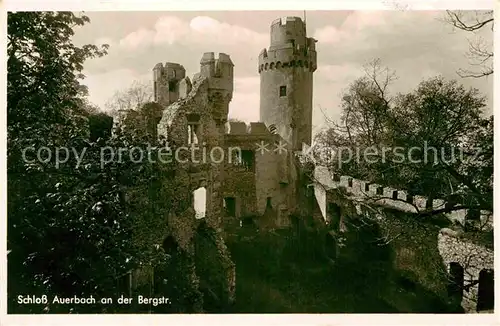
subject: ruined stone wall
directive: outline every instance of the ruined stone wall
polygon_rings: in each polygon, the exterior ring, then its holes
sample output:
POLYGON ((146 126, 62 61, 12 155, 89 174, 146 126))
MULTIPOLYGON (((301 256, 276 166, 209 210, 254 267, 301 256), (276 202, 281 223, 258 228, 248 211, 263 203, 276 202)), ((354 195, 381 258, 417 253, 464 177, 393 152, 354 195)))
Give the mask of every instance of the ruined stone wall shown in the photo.
POLYGON ((220 312, 227 311, 228 306, 234 302, 235 298, 235 266, 228 254, 228 249, 220 234, 212 229, 206 227, 202 220, 198 227, 195 242, 195 250, 196 270, 200 278, 200 288, 204 293, 204 303, 209 312, 220 312))
POLYGON ((229 133, 225 136, 225 143, 227 147, 240 148, 244 150, 253 150, 255 162, 252 171, 247 171, 231 164, 226 165, 224 174, 225 196, 236 198, 238 218, 248 215, 261 216, 262 227, 285 227, 290 225, 289 214, 293 212, 297 203, 295 187, 297 179, 295 174, 293 158, 284 141, 279 135, 272 134, 263 123, 252 123, 248 126, 244 123, 230 123, 229 133), (283 150, 275 150, 280 141, 283 146, 283 150))
MULTIPOLYGON (((212 277, 222 277, 215 286, 224 286, 227 300, 234 300, 234 269, 228 252, 221 237, 222 207, 222 175, 224 163, 220 149, 224 148, 224 113, 232 96, 232 64, 229 58, 222 54, 219 60, 213 60, 210 55, 205 54, 200 65, 200 72, 191 79, 183 76, 179 83, 179 95, 177 100, 164 108, 162 117, 157 127, 159 136, 170 149, 176 168, 173 183, 181 183, 190 194, 202 185, 206 188, 206 214, 203 222, 211 235, 209 239, 214 243, 207 245, 217 252, 216 265, 224 263, 216 268, 200 259, 200 248, 207 246, 197 247, 197 229, 200 221, 196 220, 193 204, 187 210, 169 216, 168 223, 172 236, 189 258, 196 261, 194 283, 199 277, 206 292, 212 286, 208 280, 212 277)), ((187 198, 191 203, 194 198, 187 198)))
MULTIPOLYGON (((411 196, 404 190, 398 190, 390 187, 386 187, 363 180, 356 179, 349 176, 343 176, 331 175, 327 168, 318 166, 315 171, 316 187, 324 187, 331 189, 342 187, 352 196, 357 199, 361 199, 409 213, 416 213, 431 209, 433 210, 444 209, 446 204, 444 200, 440 199, 429 199, 423 196, 411 196)), ((468 209, 461 209, 446 214, 451 221, 455 221, 465 226, 466 217, 468 213, 468 209)), ((485 229, 492 229, 493 225, 493 215, 487 211, 480 211, 480 219, 477 223, 483 225, 485 229)), ((326 204, 321 197, 318 197, 319 203, 323 208, 326 204)))
MULTIPOLYGON (((255 172, 256 170, 255 161, 251 169, 246 168, 245 166, 239 165, 237 157, 231 157, 231 159, 225 161, 224 171, 222 181, 224 185, 222 190, 223 198, 233 197, 235 201, 235 214, 233 223, 238 225, 241 218, 247 216, 254 216, 258 215, 257 209, 256 184, 255 172)), ((249 141, 246 132, 246 125, 243 133, 236 136, 225 134, 225 147, 228 152, 232 152, 235 156, 240 154, 240 150, 249 150, 254 152, 254 158, 256 155, 255 148, 255 144, 249 141)), ((237 131, 232 122, 233 128, 233 132, 237 131)))
MULTIPOLYGON (((374 217, 387 233, 387 239, 396 248, 395 262, 403 268, 409 268, 421 280, 432 286, 434 280, 440 278, 439 271, 442 267, 447 267, 450 273, 450 263, 458 263, 464 270, 464 282, 460 285, 463 295, 461 304, 466 312, 475 312, 478 299, 478 282, 481 271, 493 269, 493 250, 488 248, 485 243, 473 242, 471 239, 488 237, 493 228, 492 212, 481 211, 479 219, 472 224, 468 223, 467 218, 468 210, 461 210, 445 214, 448 224, 458 223, 462 225, 461 230, 467 230, 468 224, 477 228, 478 232, 464 232, 460 233, 446 228, 439 230, 438 225, 427 224, 415 220, 414 214, 422 211, 440 209, 444 208, 446 203, 440 199, 429 200, 422 196, 410 196, 404 191, 378 185, 346 176, 339 176, 331 175, 326 167, 316 167, 314 174, 314 181, 315 195, 319 210, 327 223, 331 223, 331 219, 336 213, 329 211, 328 203, 337 203, 340 207, 337 213, 342 229, 342 219, 353 215, 351 211, 346 211, 346 205, 339 204, 339 198, 331 198, 340 193, 345 192, 343 200, 351 200, 356 209, 356 215, 374 217), (402 212, 401 217, 410 216, 405 219, 395 218, 397 213, 390 213, 388 209, 397 212, 402 212), (430 255, 434 255, 434 251, 439 253, 440 259, 428 259, 430 255), (422 268, 417 267, 423 265, 427 266, 433 273, 428 273, 422 268), (427 254, 420 255, 425 246, 427 254), (433 241, 429 236, 435 238, 438 232, 437 241, 433 241), (364 203, 370 204, 371 209, 366 208, 364 203)), ((444 289, 434 289, 440 293, 444 289)), ((488 244, 491 239, 486 239, 488 244)), ((448 275, 447 280, 452 276, 448 275)))
POLYGON ((159 123, 158 128, 160 135, 166 136, 169 145, 174 152, 177 151, 177 160, 181 162, 181 167, 189 171, 190 185, 195 190, 203 179, 207 182, 207 219, 210 225, 218 228, 221 198, 216 189, 214 189, 215 181, 220 179, 220 164, 212 164, 212 157, 218 162, 220 153, 213 148, 223 147, 220 131, 221 128, 211 116, 211 105, 208 95, 208 79, 200 77, 194 80, 194 85, 193 89, 188 97, 173 104, 165 109, 165 115, 159 123), (192 115, 197 117, 198 139, 197 144, 188 144, 188 121, 192 115), (174 117, 169 121, 170 116, 172 111, 176 111, 174 117), (185 150, 179 150, 182 146, 185 150), (211 151, 215 154, 210 155, 211 151))
POLYGON ((168 62, 164 64, 158 63, 153 70, 153 83, 154 101, 165 107, 175 102, 179 97, 179 83, 185 76, 185 69, 182 65, 175 63, 168 62))
POLYGON ((211 112, 213 119, 224 123, 227 119, 229 108, 229 104, 232 98, 234 81, 233 69, 234 65, 231 60, 229 55, 222 53, 220 53, 217 59, 212 51, 203 54, 203 56, 200 62, 200 75, 208 79, 208 94, 211 105, 211 112))
POLYGON ((493 250, 484 247, 462 238, 458 232, 448 229, 443 229, 439 232, 438 239, 438 249, 445 265, 449 271, 451 263, 458 263, 464 269, 464 286, 475 284, 463 291, 462 306, 466 312, 472 313, 476 312, 476 308, 478 300, 479 280, 481 270, 494 269, 494 255, 493 250))

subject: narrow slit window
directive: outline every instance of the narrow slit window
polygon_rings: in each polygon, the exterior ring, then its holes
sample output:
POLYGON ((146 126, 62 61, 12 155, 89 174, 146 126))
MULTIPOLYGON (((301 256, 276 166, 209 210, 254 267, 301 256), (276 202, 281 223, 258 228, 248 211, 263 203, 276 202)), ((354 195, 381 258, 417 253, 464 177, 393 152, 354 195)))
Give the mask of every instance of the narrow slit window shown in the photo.
POLYGON ((188 144, 197 144, 201 141, 199 141, 200 135, 200 119, 199 115, 195 114, 189 114, 187 118, 188 122, 188 144))
POLYGON ((236 215, 236 207, 235 198, 233 197, 228 197, 224 198, 224 206, 227 216, 231 217, 235 217, 236 215))
POLYGON ((176 81, 169 81, 168 86, 169 88, 169 92, 175 92, 176 90, 176 81))
POLYGON ((285 97, 287 93, 286 86, 280 86, 279 91, 280 97, 285 97))

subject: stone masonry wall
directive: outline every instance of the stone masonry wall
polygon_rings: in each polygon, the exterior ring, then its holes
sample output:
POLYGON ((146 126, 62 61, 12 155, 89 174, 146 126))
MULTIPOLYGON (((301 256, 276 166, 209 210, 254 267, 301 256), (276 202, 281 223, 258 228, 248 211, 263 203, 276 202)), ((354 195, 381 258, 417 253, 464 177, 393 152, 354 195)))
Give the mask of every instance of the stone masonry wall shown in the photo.
MULTIPOLYGON (((398 190, 390 187, 386 187, 363 180, 356 179, 349 176, 339 176, 331 175, 327 167, 318 166, 315 170, 315 178, 317 182, 317 187, 325 187, 328 189, 332 189, 340 187, 344 187, 349 194, 355 198, 362 199, 402 211, 412 213, 416 213, 431 209, 435 210, 445 208, 445 201, 441 199, 434 199, 428 203, 429 199, 423 196, 409 196, 405 190, 398 190)), ((460 209, 446 214, 449 219, 464 225, 468 210, 460 209)), ((480 211, 480 223, 484 225, 487 229, 493 229, 493 217, 490 211, 480 211)), ((326 205, 326 203, 320 202, 320 205, 326 205)))
POLYGON ((296 178, 287 145, 279 135, 272 134, 263 123, 252 123, 248 126, 244 123, 230 123, 229 131, 225 136, 225 147, 239 148, 243 150, 250 150, 254 152, 254 163, 252 171, 246 171, 231 164, 226 164, 224 176, 224 190, 225 196, 235 197, 237 202, 237 214, 239 218, 248 215, 260 216, 262 221, 265 214, 268 220, 263 223, 262 227, 287 227, 290 222, 287 217, 293 210, 296 204, 295 189, 296 178), (274 149, 281 142, 284 147, 282 151, 274 149), (261 144, 265 149, 258 148, 261 144), (270 202, 271 209, 267 206, 270 202))
MULTIPOLYGON (((351 199, 355 199, 358 203, 363 201, 408 213, 416 213, 427 210, 443 209, 446 203, 440 199, 434 199, 431 204, 426 197, 420 196, 409 197, 405 191, 382 186, 347 176, 332 176, 326 167, 316 167, 314 174, 314 180, 315 196, 321 213, 328 224, 330 218, 327 205, 329 201, 328 190, 335 189, 343 189, 351 199)), ((464 270, 464 283, 462 306, 467 313, 475 312, 478 298, 478 283, 480 271, 494 268, 493 260, 494 254, 492 250, 464 238, 458 232, 446 228, 440 230, 438 235, 437 248, 444 264, 449 269, 450 263, 458 263, 464 270)), ((492 212, 480 211, 480 220, 475 223, 482 226, 482 231, 492 231, 493 227, 492 212)), ((457 222, 463 226, 466 224, 467 210, 459 210, 445 215, 452 222, 457 222)), ((362 207, 359 203, 356 207, 358 215, 363 213, 362 207)))
MULTIPOLYGON (((221 153, 219 149, 224 147, 223 120, 222 116, 232 95, 226 92, 232 92, 232 81, 223 84, 221 80, 228 76, 232 79, 232 64, 229 58, 222 55, 223 66, 216 60, 212 60, 212 56, 204 54, 201 65, 201 73, 196 74, 193 79, 183 78, 180 82, 181 87, 179 99, 164 108, 162 117, 157 127, 159 138, 171 149, 172 157, 178 167, 175 174, 173 182, 184 184, 186 189, 191 192, 203 185, 206 189, 206 213, 204 222, 213 235, 212 240, 216 240, 213 244, 217 254, 216 266, 220 262, 224 262, 224 266, 214 269, 212 265, 199 265, 203 260, 198 260, 196 268, 203 272, 203 278, 210 277, 212 272, 221 277, 221 267, 225 276, 225 284, 218 283, 214 286, 224 286, 228 292, 227 300, 234 301, 234 266, 231 261, 229 253, 221 237, 221 210, 222 199, 221 184, 224 158, 219 162, 221 153), (190 135, 190 130, 195 130, 196 137, 190 135), (214 94, 223 94, 224 96, 214 96, 214 94), (223 89, 228 86, 231 90, 223 89)), ((171 215, 168 222, 172 235, 181 248, 191 254, 196 252, 195 247, 197 222, 193 207, 189 207, 185 212, 175 215, 171 215)), ((204 282, 205 286, 212 286, 209 282, 204 282)))
MULTIPOLYGON (((442 229, 438 236, 438 249, 448 270, 451 263, 459 263, 464 270, 464 285, 474 283, 478 281, 480 272, 485 269, 494 269, 494 254, 492 250, 486 248, 460 238, 458 233, 449 229, 442 229)), ((479 284, 476 284, 463 292, 462 306, 468 313, 476 312, 476 308, 478 297, 478 290, 479 284)))

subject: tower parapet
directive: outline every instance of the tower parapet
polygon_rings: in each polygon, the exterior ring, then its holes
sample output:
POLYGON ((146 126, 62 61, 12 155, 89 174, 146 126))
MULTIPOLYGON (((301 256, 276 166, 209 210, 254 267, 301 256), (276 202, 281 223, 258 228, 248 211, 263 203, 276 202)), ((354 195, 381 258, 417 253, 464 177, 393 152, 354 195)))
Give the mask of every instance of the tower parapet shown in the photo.
POLYGON ((200 74, 205 77, 210 79, 212 85, 211 88, 217 88, 226 90, 232 92, 233 90, 233 82, 234 78, 233 73, 233 69, 234 65, 230 58, 230 56, 224 53, 220 53, 218 58, 215 58, 214 52, 207 52, 204 53, 200 62, 200 74))
POLYGON ((274 21, 271 26, 271 43, 269 49, 263 49, 259 56, 259 64, 258 69, 259 73, 268 69, 291 68, 295 67, 304 68, 312 72, 316 71, 317 65, 317 57, 315 44, 317 40, 307 37, 306 32, 306 24, 298 17, 287 17, 282 19, 281 18, 274 21))
POLYGON ((164 65, 161 63, 156 64, 153 69, 154 95, 154 101, 165 107, 171 104, 179 99, 179 82, 187 75, 184 67, 177 63, 168 62, 164 65))
POLYGON ((229 109, 229 102, 231 101, 234 87, 234 65, 229 55, 221 52, 216 59, 214 52, 207 52, 204 53, 200 62, 200 75, 208 79, 208 86, 209 98, 213 109, 212 112, 214 118, 221 123, 226 122, 229 109))
POLYGON ((300 150, 303 143, 311 145, 312 129, 312 111, 313 73, 317 68, 316 39, 307 37, 305 24, 300 17, 287 17, 282 19, 278 19, 273 22, 270 29, 271 41, 269 48, 261 51, 259 55, 258 66, 258 71, 260 75, 260 120, 268 126, 273 125, 281 136, 290 143, 294 149, 300 150))

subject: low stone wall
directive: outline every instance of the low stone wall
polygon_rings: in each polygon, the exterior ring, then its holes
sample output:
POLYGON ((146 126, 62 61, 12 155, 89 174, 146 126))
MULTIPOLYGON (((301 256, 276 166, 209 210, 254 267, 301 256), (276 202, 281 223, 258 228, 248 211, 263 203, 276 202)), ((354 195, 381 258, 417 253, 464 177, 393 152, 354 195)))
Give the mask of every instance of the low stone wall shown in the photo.
MULTIPOLYGON (((345 188, 348 193, 354 197, 372 202, 402 211, 413 213, 417 213, 427 210, 436 210, 445 208, 446 202, 441 199, 429 199, 426 197, 417 195, 411 196, 404 190, 400 190, 372 183, 365 180, 361 180, 348 176, 331 175, 327 167, 319 166, 315 170, 315 177, 317 184, 316 186, 331 189, 341 187, 345 188)), ((449 219, 464 225, 468 213, 468 209, 459 209, 446 214, 449 219)), ((480 211, 480 223, 490 230, 493 226, 493 221, 491 212, 480 211)))
MULTIPOLYGON (((434 199, 430 203, 428 198, 421 196, 409 196, 406 191, 383 186, 346 176, 331 175, 326 167, 316 167, 314 173, 315 179, 314 184, 316 200, 325 221, 329 220, 327 209, 328 201, 327 190, 343 188, 350 198, 362 202, 380 204, 380 208, 385 207, 408 213, 417 213, 428 210, 437 210, 445 208, 446 202, 441 199, 434 199)), ((483 246, 461 237, 459 233, 450 229, 441 229, 438 236, 437 249, 450 274, 450 263, 458 263, 464 269, 464 281, 462 285, 463 293, 461 305, 467 313, 476 312, 477 308, 479 285, 478 286, 480 271, 493 269, 493 251, 483 246)), ((474 212, 479 214, 478 219, 467 221, 468 210, 462 209, 445 214, 449 221, 459 223, 467 229, 471 225, 476 229, 490 232, 493 228, 493 212, 486 211, 474 212)), ((364 215, 362 205, 358 203, 354 206, 358 215, 364 215)), ((382 218, 378 219, 383 222, 382 218)))
MULTIPOLYGON (((483 269, 494 269, 494 255, 493 251, 460 238, 459 232, 448 229, 442 229, 438 236, 438 249, 443 260, 449 271, 450 263, 458 263, 464 270, 464 285, 472 284, 479 281, 479 274, 483 269)), ((478 299, 478 290, 479 284, 476 284, 463 291, 462 307, 469 313, 476 312, 476 307, 478 299)))

